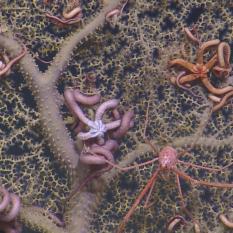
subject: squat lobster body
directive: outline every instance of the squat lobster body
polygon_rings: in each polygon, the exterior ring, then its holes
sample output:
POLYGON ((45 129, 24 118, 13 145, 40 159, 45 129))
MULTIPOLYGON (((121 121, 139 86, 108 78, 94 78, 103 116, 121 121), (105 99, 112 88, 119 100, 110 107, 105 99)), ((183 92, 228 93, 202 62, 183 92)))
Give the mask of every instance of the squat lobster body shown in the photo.
MULTIPOLYGON (((199 224, 193 218, 191 213, 187 210, 185 202, 183 195, 182 188, 180 183, 180 179, 184 179, 191 184, 209 186, 207 187, 224 188, 233 188, 233 184, 216 182, 211 182, 197 179, 193 178, 178 168, 177 169, 177 165, 180 164, 193 168, 206 170, 212 172, 220 172, 232 165, 233 163, 231 163, 221 168, 214 168, 195 164, 183 161, 177 158, 182 155, 190 153, 184 151, 178 154, 175 148, 168 146, 163 147, 158 153, 158 158, 156 155, 157 151, 153 145, 150 142, 149 144, 155 152, 155 158, 146 162, 128 167, 122 168, 116 165, 109 162, 108 163, 117 168, 126 171, 136 167, 139 167, 154 163, 155 161, 159 162, 157 169, 155 170, 150 178, 135 200, 133 204, 121 222, 117 230, 117 233, 123 233, 126 225, 135 211, 137 207, 145 196, 147 196, 144 207, 149 207, 148 203, 153 190, 153 188, 157 180, 159 175, 164 173, 169 172, 173 173, 176 181, 177 190, 180 198, 180 204, 183 211, 187 214, 194 224, 195 228, 199 228, 199 224)), ((194 231, 198 232, 197 230, 194 231)))
POLYGON ((158 159, 161 169, 171 169, 176 167, 177 161, 177 151, 173 148, 171 146, 167 146, 163 148, 159 153, 159 159, 158 159))

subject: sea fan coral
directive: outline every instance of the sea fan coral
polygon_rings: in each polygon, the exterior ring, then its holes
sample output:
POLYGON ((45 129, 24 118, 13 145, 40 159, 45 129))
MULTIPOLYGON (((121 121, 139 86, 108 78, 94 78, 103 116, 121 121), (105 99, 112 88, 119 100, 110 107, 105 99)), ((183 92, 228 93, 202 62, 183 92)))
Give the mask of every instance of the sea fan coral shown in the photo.
MULTIPOLYGON (((227 1, 183 1, 164 1, 144 0, 130 1, 110 0, 96 0, 80 1, 82 14, 77 23, 69 25, 59 25, 51 21, 46 15, 62 16, 70 1, 7 1, 0 2, 1 10, 0 18, 1 26, 0 42, 1 52, 6 52, 12 59, 19 54, 22 45, 26 46, 26 55, 11 68, 11 73, 1 80, 0 116, 1 184, 11 192, 17 193, 22 201, 21 220, 25 227, 40 232, 76 232, 106 233, 115 231, 140 191, 156 168, 156 164, 121 173, 117 169, 113 169, 97 179, 93 179, 78 193, 69 199, 73 182, 82 182, 88 173, 88 168, 79 162, 79 141, 75 144, 75 136, 72 131, 68 120, 72 117, 64 103, 63 96, 64 90, 69 86, 77 88, 84 93, 101 93, 104 102, 110 99, 120 99, 119 105, 124 109, 133 109, 135 114, 134 126, 124 137, 116 155, 118 166, 140 163, 153 158, 151 147, 146 143, 145 138, 153 145, 160 149, 169 144, 178 151, 188 150, 192 156, 185 158, 188 162, 215 167, 222 167, 232 162, 232 121, 232 103, 228 104, 215 113, 210 114, 212 104, 205 89, 200 86, 192 86, 193 95, 172 85, 169 78, 177 72, 168 68, 168 61, 182 56, 191 62, 195 61, 195 45, 191 46, 183 32, 183 28, 195 25, 202 41, 217 39, 232 44, 232 18, 233 6, 227 1), (115 20, 106 20, 106 15, 118 8, 124 6, 115 20), (94 82, 88 81, 87 76, 97 77, 94 82)), ((132 233, 155 232, 164 232, 170 219, 179 214, 187 220, 188 224, 179 227, 180 232, 190 232, 193 226, 189 218, 180 208, 176 187, 172 181, 164 182, 160 179, 151 196, 152 206, 148 209, 143 209, 143 201, 126 226, 126 232, 132 233)), ((202 231, 223 232, 225 228, 217 216, 222 213, 227 214, 231 212, 233 190, 208 189, 201 187, 190 188, 185 182, 181 182, 188 209, 199 223, 202 231)), ((229 169, 220 174, 201 172, 193 168, 186 172, 194 177, 214 181, 224 176, 224 182, 232 182, 232 171, 229 169)), ((211 80, 217 88, 221 84, 232 85, 232 77, 221 81, 212 73, 211 80)))

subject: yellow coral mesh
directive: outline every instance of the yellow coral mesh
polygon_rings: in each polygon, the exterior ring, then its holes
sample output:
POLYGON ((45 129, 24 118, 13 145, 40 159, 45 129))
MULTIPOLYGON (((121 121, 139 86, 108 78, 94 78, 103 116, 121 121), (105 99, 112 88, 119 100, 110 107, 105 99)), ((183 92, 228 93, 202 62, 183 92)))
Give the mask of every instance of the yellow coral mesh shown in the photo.
MULTIPOLYGON (((190 44, 182 31, 183 27, 196 24, 201 41, 218 38, 231 43, 232 38, 233 8, 226 3, 229 1, 222 1, 222 5, 217 1, 156 1, 138 0, 129 2, 124 9, 123 14, 116 23, 107 23, 75 48, 67 69, 62 74, 57 86, 61 93, 66 85, 75 85, 83 91, 87 90, 84 77, 88 72, 97 77, 96 88, 100 90, 104 100, 116 97, 121 99, 121 104, 126 109, 130 107, 135 110, 135 125, 122 143, 116 155, 118 161, 123 160, 129 153, 138 155, 137 163, 153 158, 157 154, 147 151, 141 153, 136 149, 144 143, 145 117, 148 104, 150 103, 146 136, 158 149, 168 144, 173 144, 179 151, 192 147, 191 156, 186 155, 184 160, 202 165, 223 166, 232 161, 232 104, 228 104, 221 110, 211 116, 207 123, 208 109, 212 106, 208 99, 206 90, 199 85, 195 85, 192 89, 196 96, 175 87, 169 81, 169 77, 178 71, 174 69, 168 69, 168 61, 173 58, 181 57, 183 45, 187 54, 184 58, 195 63, 195 47, 190 44), (202 136, 202 140, 195 141, 202 136)), ((26 76, 17 65, 6 79, 1 81, 0 114, 0 165, 1 183, 11 191, 19 194, 24 203, 29 203, 62 215, 64 211, 64 200, 70 188, 66 172, 54 158, 53 152, 47 145, 46 139, 41 133, 37 110, 31 93, 24 80, 26 76)), ((46 70, 48 64, 39 60, 51 61, 68 35, 78 28, 82 23, 68 27, 59 27, 46 18, 45 12, 60 16, 66 5, 66 1, 36 1, 18 1, 4 1, 0 3, 1 9, 0 21, 7 22, 2 27, 6 32, 8 27, 19 40, 26 44, 41 70, 46 70)), ((107 233, 115 230, 157 166, 156 164, 130 171, 120 175, 109 184, 101 203, 94 214, 90 232, 107 233)), ((131 233, 164 232, 168 220, 178 213, 182 213, 175 183, 175 178, 172 174, 168 176, 159 176, 150 201, 155 203, 148 209, 143 208, 144 200, 138 207, 126 227, 126 232, 131 233)), ((187 206, 194 218, 199 221, 202 229, 221 233, 217 216, 220 212, 231 211, 233 190, 220 190, 201 187, 191 187, 188 183, 182 182, 182 188, 187 206)), ((232 170, 216 174, 180 166, 179 168, 198 179, 232 182, 232 170)), ((83 1, 84 24, 100 10, 102 1, 83 1)), ((65 108, 60 108, 65 119, 69 114, 65 108)), ((185 228, 180 232, 189 232, 185 228)))

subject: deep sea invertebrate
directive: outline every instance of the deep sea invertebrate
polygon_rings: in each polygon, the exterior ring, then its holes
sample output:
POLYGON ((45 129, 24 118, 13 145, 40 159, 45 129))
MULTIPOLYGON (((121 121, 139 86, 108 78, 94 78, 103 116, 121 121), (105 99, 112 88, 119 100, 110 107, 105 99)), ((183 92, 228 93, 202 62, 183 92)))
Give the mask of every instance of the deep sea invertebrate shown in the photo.
MULTIPOLYGON (((180 163, 185 165, 189 167, 193 167, 198 169, 202 169, 214 172, 222 171, 228 167, 233 164, 226 165, 226 167, 217 169, 205 166, 202 166, 190 163, 185 162, 178 159, 178 153, 174 148, 170 146, 165 146, 159 153, 157 159, 159 163, 159 167, 155 171, 147 183, 134 202, 132 206, 124 217, 119 227, 117 232, 119 233, 123 232, 125 226, 134 212, 136 208, 143 198, 148 193, 146 201, 144 205, 145 207, 147 206, 153 189, 156 181, 160 173, 165 173, 174 172, 175 174, 178 192, 180 197, 180 201, 182 208, 189 216, 195 222, 193 218, 191 213, 187 210, 182 191, 180 183, 180 178, 185 179, 193 185, 204 185, 209 187, 226 188, 233 188, 233 184, 228 183, 214 182, 210 182, 202 180, 195 179, 191 177, 184 172, 178 169, 177 166, 180 163)), ((136 167, 146 164, 140 164, 136 167)), ((122 169, 127 171, 127 168, 122 169)), ((134 167, 130 167, 131 170, 134 167)), ((151 161, 154 162, 154 160, 151 161)))
MULTIPOLYGON (((169 144, 180 151, 193 143, 192 138, 200 133, 199 128, 201 119, 208 119, 201 114, 210 104, 203 94, 200 85, 192 86, 192 90, 198 98, 171 86, 166 79, 169 75, 165 66, 168 60, 180 56, 179 45, 185 42, 180 29, 197 23, 202 41, 219 38, 231 44, 232 37, 231 26, 232 22, 231 7, 225 0, 220 5, 218 1, 129 1, 121 16, 113 27, 107 22, 97 20, 94 29, 89 25, 109 2, 94 0, 82 1, 82 23, 66 27, 58 27, 43 15, 45 11, 60 17, 68 1, 48 1, 48 5, 40 1, 24 1, 1 1, 1 22, 9 26, 8 32, 12 31, 18 42, 26 45, 28 54, 51 62, 47 64, 37 60, 26 66, 32 68, 36 64, 41 75, 34 78, 45 80, 50 77, 59 75, 46 93, 54 96, 43 111, 54 111, 50 104, 57 104, 56 113, 60 119, 70 116, 60 97, 64 92, 65 86, 75 86, 83 93, 96 93, 91 89, 87 89, 83 77, 86 73, 94 73, 96 78, 95 86, 105 99, 121 99, 121 104, 127 109, 133 107, 135 114, 134 127, 122 140, 119 148, 114 154, 117 165, 139 163, 153 158, 153 154, 142 139, 146 105, 150 98, 151 106, 148 135, 153 144, 163 146, 169 144), (71 34, 79 38, 75 47, 71 42, 71 34), (61 68, 59 61, 64 59, 67 63, 61 68), (63 49, 65 44, 70 48, 67 53, 63 49), (56 60, 56 69, 51 69, 54 60, 56 60), (58 89, 59 94, 54 90, 58 89), (87 26, 87 30, 82 30, 87 26)), ((10 187, 28 206, 21 209, 22 223, 36 232, 93 232, 108 233, 115 229, 126 212, 154 170, 153 165, 140 168, 114 177, 109 185, 103 182, 114 173, 114 169, 87 184, 78 195, 74 195, 69 204, 64 204, 71 190, 70 181, 66 167, 72 167, 62 151, 67 143, 73 144, 72 140, 59 140, 62 136, 75 138, 69 127, 67 131, 55 131, 55 119, 48 114, 44 114, 43 120, 40 114, 42 108, 37 108, 38 99, 45 95, 31 95, 38 90, 35 82, 30 83, 32 73, 25 69, 23 59, 12 71, 9 78, 1 80, 0 119, 1 182, 6 187, 10 187), (65 222, 65 227, 59 227, 48 217, 47 210, 65 222), (95 207, 99 203, 99 208, 95 207)), ((232 160, 232 104, 229 104, 211 116, 202 135, 192 151, 193 156, 188 158, 190 162, 212 166, 223 166, 232 160)), ((157 204, 146 210, 140 205, 127 226, 127 231, 131 233, 140 232, 165 232, 166 221, 177 214, 172 211, 179 209, 175 187, 168 182, 159 182, 150 199, 157 200, 157 204), (165 189, 171 191, 164 196, 163 193, 165 189)), ((220 232, 215 229, 221 226, 217 215, 232 206, 232 191, 226 190, 223 195, 213 189, 198 188, 188 189, 189 185, 181 183, 190 210, 199 221, 203 231, 220 232)), ((199 179, 214 179, 214 175, 189 168, 187 172, 199 179)), ((77 180, 82 181, 88 170, 83 164, 78 163, 77 180)), ((11 50, 1 42, 1 46, 12 59, 20 52, 20 46, 11 50)), ((194 60, 192 47, 187 44, 187 59, 194 60)), ((214 86, 222 85, 221 80, 210 77, 214 86)), ((232 181, 232 175, 230 170, 225 173, 227 180, 232 181)), ((181 225, 179 231, 190 232, 181 225)), ((10 39, 13 37, 4 32, 3 36, 10 39)), ((91 111, 84 112, 91 120, 91 111)), ((231 77, 223 83, 230 85, 231 77)), ((41 89, 50 87, 48 82, 41 89)), ((105 12, 104 16, 117 6, 105 12)), ((121 119, 124 111, 120 112, 121 119)), ((81 153, 78 149, 76 156, 81 153)), ((42 104, 46 104, 46 98, 42 104)))
POLYGON ((21 205, 19 197, 16 195, 8 192, 5 188, 1 187, 0 188, 1 201, 0 206, 0 230, 2 230, 6 233, 12 233, 12 232, 16 233, 20 233, 21 231, 21 226, 18 221, 17 218, 19 214, 20 209, 20 205, 21 205))
POLYGON ((222 78, 228 77, 232 69, 231 65, 230 64, 230 58, 231 50, 229 44, 225 42, 221 42, 218 47, 217 52, 218 59, 218 63, 217 65, 213 67, 213 71, 216 76, 222 78))
POLYGON ((106 21, 110 22, 111 20, 116 21, 117 19, 122 13, 125 7, 128 2, 128 0, 124 0, 124 1, 117 6, 117 7, 106 14, 106 21))
POLYGON ((174 232, 174 231, 177 226, 177 225, 181 224, 185 224, 186 222, 186 220, 184 219, 185 218, 179 215, 178 215, 169 220, 168 224, 167 225, 167 231, 170 232, 174 232))
POLYGON ((62 25, 70 25, 75 24, 81 21, 82 17, 82 10, 81 5, 79 0, 73 0, 69 2, 67 7, 64 9, 62 14, 63 18, 60 18, 49 13, 45 13, 46 18, 47 17, 56 23, 62 25))
POLYGON ((63 12, 63 16, 65 19, 78 18, 76 17, 81 18, 82 16, 82 11, 81 4, 79 0, 73 0, 69 2, 67 7, 63 12))
MULTIPOLYGON (((103 116, 105 112, 106 111, 113 108, 116 108, 119 102, 117 99, 109 100, 101 104, 97 109, 95 115, 95 119, 91 120, 86 117, 81 109, 76 102, 76 101, 80 102, 80 95, 75 97, 75 89, 73 92, 71 89, 67 89, 64 94, 65 99, 71 111, 71 112, 75 114, 75 118, 77 118, 84 124, 88 126, 89 126, 90 130, 87 132, 79 132, 77 136, 77 137, 83 141, 88 140, 92 138, 98 138, 98 141, 99 140, 103 139, 104 135, 107 131, 112 130, 119 127, 121 123, 121 120, 116 120, 111 122, 105 123, 103 123, 103 116)), ((95 103, 99 100, 98 96, 94 96, 94 103, 95 103)), ((84 101, 88 99, 88 102, 84 102, 84 103, 88 103, 90 101, 93 102, 93 100, 88 98, 84 98, 84 101)))
POLYGON ((95 118, 95 120, 90 123, 92 124, 89 124, 90 130, 87 132, 80 132, 78 135, 78 137, 82 140, 86 140, 90 138, 96 137, 100 140, 104 137, 104 133, 110 130, 113 130, 119 127, 121 123, 121 120, 115 120, 111 122, 107 123, 103 123, 102 117, 106 110, 113 108, 114 108, 118 105, 119 101, 120 100, 114 99, 113 100, 109 100, 101 104, 96 111, 95 118))
MULTIPOLYGON (((178 65, 184 68, 192 73, 187 75, 185 71, 181 72, 177 77, 171 77, 170 79, 173 84, 175 84, 181 88, 188 91, 195 96, 188 88, 190 87, 190 82, 200 79, 204 85, 211 94, 209 95, 211 99, 215 102, 220 102, 219 98, 213 95, 224 95, 221 100, 221 102, 213 107, 213 112, 219 110, 226 102, 231 95, 230 93, 233 89, 232 85, 221 88, 217 88, 212 85, 208 77, 208 73, 212 70, 215 75, 220 78, 229 76, 231 71, 230 58, 230 46, 225 42, 221 42, 221 44, 219 40, 211 40, 200 45, 197 52, 197 61, 196 65, 190 63, 182 59, 175 59, 169 62, 171 66, 178 65), (204 57, 203 57, 206 52, 211 46, 217 46, 217 56, 216 54, 204 65, 203 63, 204 57)), ((194 36, 188 28, 185 28, 184 30, 190 40, 194 42, 199 44, 199 40, 194 36)))
POLYGON ((182 59, 176 59, 172 60, 169 62, 170 66, 178 65, 181 66, 190 72, 190 74, 185 75, 179 79, 179 83, 182 84, 188 83, 195 80, 200 79, 203 84, 212 94, 219 95, 225 94, 230 91, 233 90, 233 86, 229 86, 221 88, 215 88, 210 82, 208 78, 208 73, 213 67, 217 61, 217 55, 215 55, 205 64, 203 63, 204 58, 203 57, 205 53, 209 48, 213 46, 217 46, 220 42, 220 41, 216 39, 217 40, 213 40, 203 43, 200 47, 197 52, 197 60, 196 64, 193 64, 186 61, 182 59))
POLYGON ((185 32, 189 40, 191 40, 193 42, 198 44, 199 46, 200 42, 200 38, 199 40, 194 34, 195 32, 195 34, 197 33, 196 26, 194 26, 190 29, 187 27, 184 28, 184 32, 185 32))
POLYGON ((233 91, 229 91, 229 92, 225 94, 222 98, 217 98, 219 97, 215 98, 217 97, 215 96, 210 97, 213 99, 214 97, 214 102, 217 102, 213 107, 212 111, 214 112, 217 111, 223 107, 227 102, 232 95, 233 97, 233 91))
POLYGON ((26 53, 26 48, 27 47, 23 46, 21 53, 16 56, 16 57, 11 60, 9 58, 6 54, 2 54, 2 60, 0 60, 0 77, 2 77, 9 74, 11 70, 11 67, 21 59, 26 53))
POLYGON ((222 223, 228 228, 233 229, 233 224, 227 217, 227 216, 222 213, 220 215, 219 213, 219 218, 222 223))

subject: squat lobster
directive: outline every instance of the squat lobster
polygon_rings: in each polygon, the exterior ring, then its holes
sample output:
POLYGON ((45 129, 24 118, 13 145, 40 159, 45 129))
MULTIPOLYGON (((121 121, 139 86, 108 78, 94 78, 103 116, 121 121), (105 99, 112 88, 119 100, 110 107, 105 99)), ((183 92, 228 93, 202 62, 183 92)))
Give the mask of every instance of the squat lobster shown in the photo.
MULTIPOLYGON (((227 165, 221 168, 212 168, 204 166, 194 164, 182 161, 178 159, 178 153, 172 146, 166 146, 158 153, 158 157, 144 163, 137 165, 124 168, 115 165, 118 169, 126 171, 133 168, 146 165, 157 161, 159 162, 159 166, 155 171, 147 183, 134 202, 132 206, 124 217, 116 233, 122 233, 127 223, 144 196, 148 193, 148 195, 144 206, 148 206, 148 202, 151 194, 153 190, 154 185, 159 173, 163 172, 171 172, 175 173, 176 181, 178 190, 181 200, 181 205, 184 210, 189 217, 197 224, 195 220, 193 220, 192 215, 188 211, 185 206, 185 202, 184 200, 180 183, 180 178, 184 179, 192 184, 199 185, 203 185, 211 187, 222 188, 233 188, 233 184, 225 183, 213 182, 209 182, 195 179, 191 177, 184 172, 178 169, 177 166, 178 163, 191 167, 208 170, 214 172, 218 172, 223 170, 227 168, 233 164, 233 163, 227 165)), ((156 151, 155 147, 149 142, 148 142, 155 152, 156 151)))

